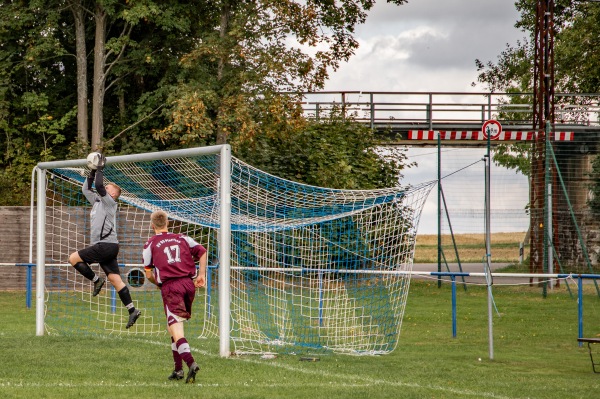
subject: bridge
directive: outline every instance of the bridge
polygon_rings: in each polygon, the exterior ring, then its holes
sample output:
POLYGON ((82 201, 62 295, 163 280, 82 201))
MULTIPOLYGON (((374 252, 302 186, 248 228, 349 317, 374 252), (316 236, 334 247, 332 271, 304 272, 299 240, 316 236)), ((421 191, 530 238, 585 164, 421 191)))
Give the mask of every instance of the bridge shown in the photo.
MULTIPOLYGON (((483 123, 491 119, 497 120, 502 126, 502 133, 494 142, 512 142, 535 139, 533 128, 533 93, 445 92, 409 92, 323 91, 319 92, 303 93, 302 107, 306 116, 313 119, 327 118, 333 111, 339 111, 357 121, 368 125, 380 135, 385 143, 391 145, 415 145, 425 146, 437 144, 438 135, 445 145, 465 145, 482 146, 487 145, 487 140, 481 132, 483 123)), ((550 138, 557 141, 569 141, 583 145, 589 141, 597 142, 600 134, 600 93, 555 93, 555 116, 554 135, 550 138)))

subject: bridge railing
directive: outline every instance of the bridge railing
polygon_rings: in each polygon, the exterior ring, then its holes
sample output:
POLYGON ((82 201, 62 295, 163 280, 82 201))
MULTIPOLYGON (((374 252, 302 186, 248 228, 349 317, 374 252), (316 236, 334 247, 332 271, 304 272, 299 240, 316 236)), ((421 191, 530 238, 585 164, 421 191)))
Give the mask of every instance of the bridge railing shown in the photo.
MULTIPOLYGON (((438 92, 381 92, 347 91, 342 92, 324 91, 318 92, 303 93, 302 107, 307 117, 317 119, 325 118, 335 111, 376 128, 386 127, 431 130, 435 127, 448 129, 459 126, 466 128, 479 128, 486 120, 496 119, 504 126, 510 126, 515 130, 530 130, 533 126, 533 93, 438 92)), ((573 93, 556 93, 555 98, 555 125, 557 129, 583 130, 600 127, 600 93, 577 94, 573 93)))

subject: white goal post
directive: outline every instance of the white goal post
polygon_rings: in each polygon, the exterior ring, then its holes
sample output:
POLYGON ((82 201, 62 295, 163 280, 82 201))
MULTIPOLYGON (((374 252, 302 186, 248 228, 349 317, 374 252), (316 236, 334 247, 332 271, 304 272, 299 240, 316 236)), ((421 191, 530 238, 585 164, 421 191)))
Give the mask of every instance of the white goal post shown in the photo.
MULTIPOLYGON (((220 202, 226 206, 220 206, 219 243, 219 252, 221 256, 219 262, 219 305, 220 355, 225 357, 230 355, 230 317, 229 313, 230 303, 230 258, 231 232, 230 213, 231 209, 230 182, 231 148, 228 144, 213 146, 139 154, 108 157, 106 167, 118 163, 127 163, 190 157, 212 154, 220 155, 220 202)), ((50 169, 73 168, 86 168, 86 159, 50 162, 40 162, 35 168, 37 180, 37 199, 36 250, 37 258, 36 281, 36 335, 44 335, 45 300, 44 295, 45 287, 46 243, 46 171, 50 169)))

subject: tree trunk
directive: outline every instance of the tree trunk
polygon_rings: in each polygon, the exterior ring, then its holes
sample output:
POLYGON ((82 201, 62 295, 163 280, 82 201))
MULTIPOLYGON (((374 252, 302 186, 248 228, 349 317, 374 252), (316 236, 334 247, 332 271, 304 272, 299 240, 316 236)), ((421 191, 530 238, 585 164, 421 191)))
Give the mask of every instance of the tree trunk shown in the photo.
POLYGON ((84 11, 79 0, 70 2, 70 7, 74 17, 75 25, 76 51, 76 59, 77 101, 77 139, 81 149, 86 149, 89 144, 88 133, 88 101, 87 78, 87 54, 85 38, 85 32, 84 11))
MULTIPOLYGON (((220 37, 221 41, 225 41, 226 39, 229 28, 230 15, 231 9, 228 1, 224 1, 221 11, 220 28, 220 37)), ((218 65, 217 76, 217 80, 220 81, 223 77, 223 71, 227 61, 226 60, 224 54, 219 59, 218 65)))
POLYGON ((97 4, 95 12, 95 20, 96 24, 95 35, 94 58, 93 83, 92 112, 92 140, 91 145, 92 151, 98 150, 102 143, 104 131, 103 120, 103 107, 105 92, 105 83, 106 79, 105 68, 106 63, 105 54, 106 27, 107 21, 107 17, 106 12, 100 4, 97 4))
MULTIPOLYGON (((224 42, 226 39, 229 28, 230 14, 230 6, 228 1, 224 1, 221 11, 220 32, 220 39, 224 42)), ((227 144, 227 132, 224 127, 217 123, 217 127, 216 144, 227 144)), ((227 61, 224 55, 219 58, 217 74, 217 79, 220 83, 223 77, 223 71, 226 65, 227 61)))
POLYGON ((124 92, 119 92, 118 94, 119 114, 120 122, 123 126, 126 122, 126 115, 127 117, 126 111, 125 96, 124 92))

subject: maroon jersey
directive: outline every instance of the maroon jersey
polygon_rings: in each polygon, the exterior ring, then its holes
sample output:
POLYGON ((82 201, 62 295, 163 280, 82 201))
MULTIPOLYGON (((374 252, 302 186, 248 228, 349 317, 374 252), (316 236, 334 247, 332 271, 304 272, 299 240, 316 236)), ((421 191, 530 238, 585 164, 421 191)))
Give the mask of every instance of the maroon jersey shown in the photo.
POLYGON ((143 253, 143 264, 146 270, 154 270, 153 272, 157 283, 161 284, 170 279, 186 277, 195 278, 197 273, 195 262, 207 251, 204 247, 191 238, 183 234, 176 234, 168 232, 164 232, 151 237, 144 246, 143 253))

